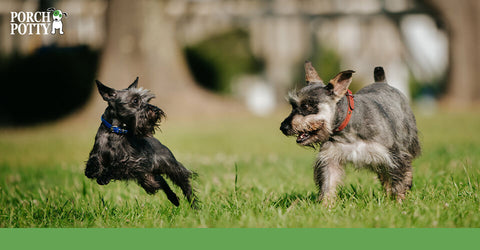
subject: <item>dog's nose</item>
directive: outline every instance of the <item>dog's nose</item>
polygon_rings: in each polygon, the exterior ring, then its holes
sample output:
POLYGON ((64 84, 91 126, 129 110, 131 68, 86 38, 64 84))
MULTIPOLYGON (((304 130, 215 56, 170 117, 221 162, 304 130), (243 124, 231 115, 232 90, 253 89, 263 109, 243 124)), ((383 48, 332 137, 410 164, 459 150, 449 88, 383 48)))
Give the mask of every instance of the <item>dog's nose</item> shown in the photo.
POLYGON ((281 124, 280 129, 284 135, 290 135, 291 133, 292 128, 290 122, 290 120, 289 122, 287 118, 286 120, 284 120, 281 124))

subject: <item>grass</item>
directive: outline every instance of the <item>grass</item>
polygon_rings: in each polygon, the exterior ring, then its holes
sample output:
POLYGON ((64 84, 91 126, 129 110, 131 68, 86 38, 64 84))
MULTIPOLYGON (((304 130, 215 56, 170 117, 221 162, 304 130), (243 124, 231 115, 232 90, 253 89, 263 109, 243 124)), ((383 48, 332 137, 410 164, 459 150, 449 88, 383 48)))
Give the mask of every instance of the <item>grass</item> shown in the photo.
MULTIPOLYGON (((480 113, 465 113, 461 114, 442 112, 433 116, 417 118, 423 147, 423 155, 414 162, 414 186, 404 203, 399 204, 386 197, 374 174, 349 167, 343 185, 339 188, 337 204, 329 209, 315 202, 316 188, 313 183, 312 166, 316 154, 314 150, 298 147, 292 138, 283 137, 278 129, 282 115, 266 118, 244 117, 211 121, 203 120, 192 122, 168 120, 156 136, 173 151, 179 161, 200 174, 195 183, 201 203, 199 210, 191 210, 182 197, 180 208, 173 207, 162 192, 153 196, 147 195, 136 183, 116 182, 101 186, 83 176, 84 164, 92 145, 97 123, 77 131, 49 126, 32 129, 0 130, 0 227, 363 227, 480 227, 480 201, 479 197, 480 161, 480 113)), ((180 190, 175 187, 174 191, 180 195, 180 190)))

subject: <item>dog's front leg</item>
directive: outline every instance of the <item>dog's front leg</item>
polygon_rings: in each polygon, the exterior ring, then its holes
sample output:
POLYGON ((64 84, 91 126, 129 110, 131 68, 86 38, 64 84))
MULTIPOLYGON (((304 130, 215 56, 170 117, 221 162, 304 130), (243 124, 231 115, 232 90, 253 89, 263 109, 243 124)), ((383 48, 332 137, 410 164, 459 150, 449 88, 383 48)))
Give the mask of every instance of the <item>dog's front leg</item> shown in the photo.
POLYGON ((98 177, 101 173, 102 168, 98 158, 96 154, 92 153, 90 153, 90 156, 86 164, 86 167, 84 172, 86 177, 92 179, 98 177))
POLYGON ((85 174, 88 178, 93 179, 97 178, 97 183, 100 185, 105 185, 109 183, 111 179, 110 175, 108 173, 108 169, 105 168, 102 164, 97 154, 92 152, 88 161, 87 162, 85 170, 85 174))
POLYGON ((319 195, 317 201, 321 202, 328 206, 335 202, 336 196, 336 190, 337 186, 341 183, 344 172, 344 167, 336 160, 332 158, 323 156, 325 155, 321 152, 314 167, 314 176, 315 182, 319 189, 319 195))

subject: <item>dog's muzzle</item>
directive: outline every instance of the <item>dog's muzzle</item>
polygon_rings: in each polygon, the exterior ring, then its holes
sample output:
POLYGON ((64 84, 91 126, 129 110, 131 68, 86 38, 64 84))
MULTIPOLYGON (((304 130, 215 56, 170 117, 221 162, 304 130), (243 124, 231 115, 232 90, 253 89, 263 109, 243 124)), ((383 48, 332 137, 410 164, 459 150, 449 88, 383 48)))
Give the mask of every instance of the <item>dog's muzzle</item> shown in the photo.
POLYGON ((159 108, 153 105, 149 104, 148 105, 148 109, 147 118, 148 116, 149 120, 153 120, 155 121, 159 120, 165 115, 163 111, 159 108))
POLYGON ((292 119, 289 115, 281 124, 280 129, 284 135, 289 136, 291 136, 295 134, 294 130, 293 129, 291 123, 292 123, 292 119))

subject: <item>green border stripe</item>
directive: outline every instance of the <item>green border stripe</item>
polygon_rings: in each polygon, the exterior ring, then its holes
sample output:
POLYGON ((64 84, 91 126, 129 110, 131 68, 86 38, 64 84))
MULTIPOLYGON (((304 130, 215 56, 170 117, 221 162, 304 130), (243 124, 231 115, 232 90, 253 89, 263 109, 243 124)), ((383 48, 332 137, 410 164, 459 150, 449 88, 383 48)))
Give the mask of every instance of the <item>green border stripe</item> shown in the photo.
POLYGON ((139 247, 155 247, 154 249, 244 249, 254 248, 269 249, 291 249, 296 250, 300 247, 323 249, 406 249, 416 248, 433 249, 457 249, 461 246, 477 246, 480 233, 480 229, 0 229, 0 243, 3 249, 94 249, 98 248, 113 249, 139 249, 139 247))

